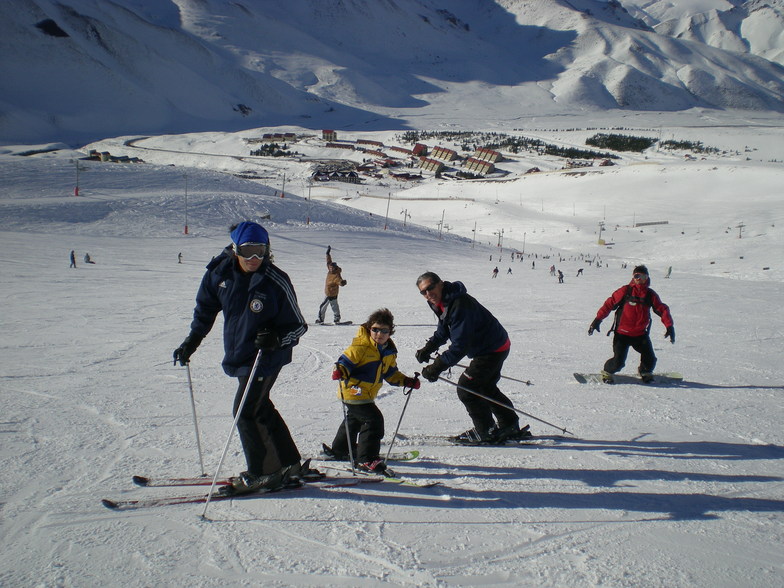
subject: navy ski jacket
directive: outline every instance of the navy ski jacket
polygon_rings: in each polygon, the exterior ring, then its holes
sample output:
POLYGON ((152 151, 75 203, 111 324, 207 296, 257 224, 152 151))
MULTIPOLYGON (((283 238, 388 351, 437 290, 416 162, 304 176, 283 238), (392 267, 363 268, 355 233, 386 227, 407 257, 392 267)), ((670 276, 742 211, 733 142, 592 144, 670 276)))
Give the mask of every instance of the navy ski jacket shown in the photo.
POLYGON ((450 367, 456 364, 465 356, 470 358, 495 352, 505 345, 509 339, 507 332, 494 315, 469 294, 461 281, 451 282, 444 281, 442 297, 443 313, 434 305, 427 303, 438 317, 438 327, 428 342, 428 346, 439 347, 449 340, 451 344, 445 352, 440 355, 441 360, 450 367))
POLYGON ((225 354, 222 364, 224 371, 231 377, 241 377, 249 374, 258 351, 254 343, 258 331, 268 328, 278 333, 281 345, 278 349, 263 352, 257 373, 261 376, 268 376, 276 373, 292 360, 292 349, 307 330, 307 325, 298 305, 295 291, 287 274, 267 260, 251 275, 241 271, 231 250, 227 248, 209 263, 197 294, 191 330, 200 336, 206 336, 212 328, 218 313, 223 312, 224 324, 223 333, 225 354))

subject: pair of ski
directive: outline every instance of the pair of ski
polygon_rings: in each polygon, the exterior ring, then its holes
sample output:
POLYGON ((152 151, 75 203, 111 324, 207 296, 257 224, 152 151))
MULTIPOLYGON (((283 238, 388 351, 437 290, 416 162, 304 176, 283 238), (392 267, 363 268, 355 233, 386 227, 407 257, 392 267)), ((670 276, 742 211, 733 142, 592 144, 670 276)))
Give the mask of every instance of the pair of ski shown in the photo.
MULTIPOLYGON (((343 459, 339 459, 322 454, 319 458, 314 458, 314 461, 319 461, 319 468, 342 472, 352 473, 353 475, 366 476, 375 476, 377 474, 356 469, 352 470, 349 465, 332 465, 338 463, 343 464, 347 461, 343 459)), ((385 482, 417 487, 424 488, 435 486, 439 482, 424 482, 399 476, 396 474, 391 475, 387 474, 384 478, 385 482)), ((414 461, 420 456, 420 452, 416 450, 407 451, 390 454, 386 459, 390 462, 403 462, 414 461)))
MULTIPOLYGON (((117 500, 102 498, 102 505, 113 510, 127 510, 181 504, 204 503, 209 498, 210 502, 239 498, 251 498, 306 488, 333 489, 356 486, 365 483, 385 482, 420 487, 430 487, 436 483, 421 483, 407 478, 387 477, 367 472, 353 471, 348 467, 324 465, 322 469, 329 469, 342 473, 339 475, 327 476, 295 486, 286 486, 276 489, 267 489, 241 494, 226 494, 216 491, 208 496, 204 493, 196 495, 117 500), (353 473, 351 477, 345 475, 345 473, 353 473)), ((135 475, 131 478, 136 485, 144 487, 172 487, 211 486, 213 482, 211 477, 148 477, 135 475)), ((416 459, 419 455, 418 450, 390 455, 390 460, 407 461, 416 459)), ((226 486, 230 484, 229 479, 218 479, 215 486, 226 486)))
MULTIPOLYGON (((237 494, 225 494, 217 490, 209 495, 204 493, 184 496, 154 497, 139 499, 124 499, 117 500, 104 498, 100 502, 106 507, 113 510, 126 510, 192 503, 205 503, 209 497, 210 502, 214 502, 232 499, 252 498, 307 488, 313 488, 326 489, 353 486, 363 483, 381 482, 385 479, 380 476, 372 476, 352 478, 344 476, 327 476, 316 480, 293 486, 285 486, 275 489, 264 489, 253 492, 237 494)), ((145 487, 175 487, 212 486, 212 478, 207 477, 187 478, 189 477, 156 478, 134 475, 132 479, 135 484, 145 487)), ((217 487, 230 485, 229 479, 221 479, 216 482, 217 487)))

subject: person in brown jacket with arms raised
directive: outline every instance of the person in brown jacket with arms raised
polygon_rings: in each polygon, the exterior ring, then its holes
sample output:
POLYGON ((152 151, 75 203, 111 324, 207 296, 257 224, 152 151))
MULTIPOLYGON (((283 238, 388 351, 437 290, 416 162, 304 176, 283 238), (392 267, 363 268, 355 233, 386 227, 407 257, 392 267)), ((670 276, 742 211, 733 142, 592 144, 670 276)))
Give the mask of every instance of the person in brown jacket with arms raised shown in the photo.
POLYGON ((335 323, 341 322, 340 308, 337 300, 339 292, 339 288, 346 285, 347 281, 341 276, 341 269, 337 263, 333 262, 331 255, 331 246, 328 246, 326 254, 326 263, 328 272, 326 277, 325 286, 325 298, 319 307, 316 324, 323 324, 324 322, 328 304, 332 309, 335 323))

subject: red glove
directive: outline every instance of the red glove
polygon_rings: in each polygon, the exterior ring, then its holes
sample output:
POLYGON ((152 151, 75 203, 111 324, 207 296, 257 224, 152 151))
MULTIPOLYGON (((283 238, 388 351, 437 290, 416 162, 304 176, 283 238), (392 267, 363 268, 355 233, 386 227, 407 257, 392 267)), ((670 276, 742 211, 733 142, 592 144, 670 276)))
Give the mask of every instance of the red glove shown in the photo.
POLYGON ((344 367, 339 365, 335 365, 332 374, 332 380, 338 380, 347 379, 348 375, 344 367))
POLYGON ((403 382, 404 387, 407 387, 413 389, 419 389, 420 387, 420 382, 418 378, 414 378, 406 377, 403 382))

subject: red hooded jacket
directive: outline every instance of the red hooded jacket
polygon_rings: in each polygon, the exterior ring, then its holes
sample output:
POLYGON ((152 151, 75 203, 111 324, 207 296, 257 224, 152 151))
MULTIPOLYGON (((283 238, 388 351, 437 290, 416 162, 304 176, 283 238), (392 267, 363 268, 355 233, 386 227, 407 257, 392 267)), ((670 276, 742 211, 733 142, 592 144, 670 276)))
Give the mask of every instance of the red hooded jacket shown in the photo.
POLYGON ((623 302, 629 292, 630 297, 623 306, 620 318, 615 328, 618 334, 635 337, 647 334, 651 320, 650 313, 651 309, 659 316, 664 326, 669 327, 673 326, 673 320, 667 305, 663 303, 658 294, 649 287, 650 277, 643 284, 637 284, 633 279, 628 286, 623 286, 615 291, 604 303, 597 313, 596 318, 603 321, 609 314, 623 302))

